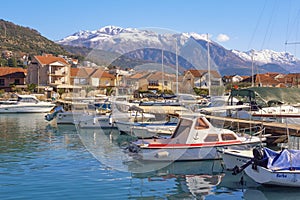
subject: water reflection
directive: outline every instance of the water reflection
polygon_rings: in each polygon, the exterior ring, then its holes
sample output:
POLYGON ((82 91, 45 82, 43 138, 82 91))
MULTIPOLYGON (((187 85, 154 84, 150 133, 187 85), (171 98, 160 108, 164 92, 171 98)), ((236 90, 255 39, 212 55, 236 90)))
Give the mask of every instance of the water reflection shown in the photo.
POLYGON ((0 192, 1 199, 10 199, 17 193, 25 199, 44 199, 55 193, 59 199, 70 199, 82 197, 88 199, 113 199, 140 199, 144 198, 157 199, 265 199, 298 199, 300 193, 298 188, 288 188, 259 185, 242 173, 237 176, 233 176, 230 171, 225 171, 220 160, 214 161, 176 162, 149 162, 134 159, 123 152, 124 148, 133 138, 120 134, 116 129, 110 130, 77 130, 74 125, 57 125, 46 122, 41 114, 19 115, 0 115, 0 186, 3 188, 0 192), (56 192, 60 187, 60 193, 56 192))
MULTIPOLYGON (((183 162, 174 162, 160 169, 157 165, 161 166, 161 162, 146 162, 144 161, 139 163, 138 167, 144 168, 154 169, 146 173, 132 173, 133 178, 143 179, 149 182, 158 182, 172 180, 174 181, 174 186, 177 192, 173 197, 179 197, 176 195, 180 194, 181 197, 192 197, 198 199, 202 199, 206 196, 215 194, 215 186, 220 184, 225 174, 223 173, 220 161, 205 161, 183 162)), ((128 166, 129 170, 132 169, 136 171, 137 166, 135 161, 128 166)))

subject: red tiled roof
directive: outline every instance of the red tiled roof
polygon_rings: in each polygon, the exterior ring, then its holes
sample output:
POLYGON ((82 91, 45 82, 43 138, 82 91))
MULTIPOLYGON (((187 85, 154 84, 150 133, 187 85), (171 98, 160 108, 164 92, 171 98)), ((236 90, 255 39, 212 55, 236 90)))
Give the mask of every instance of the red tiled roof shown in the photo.
MULTIPOLYGON (((156 72, 155 72, 148 76, 148 80, 162 80, 162 72, 158 71, 156 72)), ((163 73, 163 78, 166 80, 175 80, 176 77, 175 74, 171 74, 163 73)))
POLYGON ((8 67, 0 67, 0 76, 4 76, 10 74, 16 73, 19 72, 24 72, 22 73, 27 74, 27 70, 22 68, 8 67))
POLYGON ((68 63, 65 59, 61 57, 57 57, 52 55, 46 54, 48 55, 40 56, 35 56, 35 57, 40 64, 46 65, 56 62, 60 62, 67 65, 68 63))
POLYGON ((71 68, 71 77, 77 77, 86 78, 90 76, 95 70, 94 68, 71 68))
POLYGON ((134 74, 127 78, 130 79, 140 79, 150 74, 148 73, 150 72, 138 72, 140 73, 136 73, 134 74))
MULTIPOLYGON (((202 76, 204 75, 202 74, 208 73, 208 70, 189 70, 184 73, 190 72, 194 77, 198 77, 198 78, 202 76)), ((214 70, 212 70, 210 71, 212 76, 216 78, 221 78, 221 77, 218 71, 214 70)))
POLYGON ((97 69, 93 74, 92 77, 94 77, 101 78, 101 77, 105 78, 109 78, 113 79, 116 77, 114 75, 110 74, 105 71, 101 69, 97 69))

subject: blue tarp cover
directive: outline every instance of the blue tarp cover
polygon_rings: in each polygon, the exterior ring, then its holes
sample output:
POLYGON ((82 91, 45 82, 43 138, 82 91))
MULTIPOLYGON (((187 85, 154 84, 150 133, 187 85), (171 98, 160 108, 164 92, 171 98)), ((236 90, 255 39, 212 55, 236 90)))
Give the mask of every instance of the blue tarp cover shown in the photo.
POLYGON ((268 163, 267 167, 272 170, 292 170, 290 169, 296 170, 300 170, 300 150, 293 150, 285 149, 280 152, 277 152, 272 150, 268 148, 264 148, 265 156, 266 157, 268 158, 268 163))

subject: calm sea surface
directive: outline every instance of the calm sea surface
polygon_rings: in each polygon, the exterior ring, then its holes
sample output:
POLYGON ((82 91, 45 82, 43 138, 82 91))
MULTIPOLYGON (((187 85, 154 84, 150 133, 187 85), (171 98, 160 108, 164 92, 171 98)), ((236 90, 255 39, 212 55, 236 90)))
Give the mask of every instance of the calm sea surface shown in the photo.
POLYGON ((44 114, 0 114, 0 199, 81 199, 261 199, 300 199, 300 189, 261 186, 253 182, 245 175, 232 176, 230 172, 223 169, 220 161, 191 162, 161 163, 144 163, 133 160, 123 152, 122 148, 130 138, 123 136, 118 136, 117 132, 93 130, 78 130, 73 126, 57 126, 44 120, 44 114))

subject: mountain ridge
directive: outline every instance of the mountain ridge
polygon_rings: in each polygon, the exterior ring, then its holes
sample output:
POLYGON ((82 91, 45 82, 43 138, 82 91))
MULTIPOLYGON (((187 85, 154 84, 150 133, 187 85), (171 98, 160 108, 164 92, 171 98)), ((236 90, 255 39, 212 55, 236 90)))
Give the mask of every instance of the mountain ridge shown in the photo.
MULTIPOLYGON (((77 32, 60 40, 56 41, 59 44, 75 46, 81 46, 125 54, 131 51, 130 55, 136 58, 145 59, 141 57, 140 53, 140 49, 147 48, 152 48, 163 49, 167 51, 175 52, 175 45, 176 41, 179 48, 184 48, 189 43, 193 43, 191 40, 194 40, 195 45, 189 50, 184 49, 192 54, 192 50, 197 46, 205 50, 201 54, 202 60, 197 62, 197 58, 185 59, 195 66, 207 66, 207 56, 205 60, 205 52, 207 48, 207 42, 209 41, 210 45, 210 55, 218 70, 223 74, 236 74, 238 69, 242 75, 251 74, 252 60, 251 55, 253 54, 254 65, 261 73, 268 72, 269 68, 258 68, 261 66, 269 64, 276 64, 283 68, 282 73, 291 72, 299 72, 300 61, 294 56, 286 52, 276 52, 268 49, 259 51, 253 50, 245 52, 234 50, 229 50, 212 40, 207 40, 207 34, 189 33, 160 33, 149 30, 141 30, 133 28, 123 28, 115 26, 105 26, 97 30, 91 31, 83 31, 77 32), (136 50, 138 53, 131 53, 136 50)), ((157 62, 157 58, 152 58, 153 61, 157 62)), ((183 53, 183 57, 187 56, 187 53, 183 53)), ((203 51, 198 49, 197 51, 203 51)))

